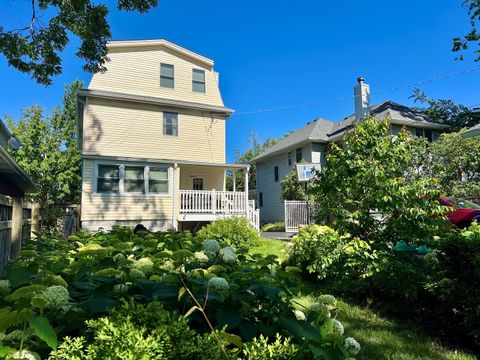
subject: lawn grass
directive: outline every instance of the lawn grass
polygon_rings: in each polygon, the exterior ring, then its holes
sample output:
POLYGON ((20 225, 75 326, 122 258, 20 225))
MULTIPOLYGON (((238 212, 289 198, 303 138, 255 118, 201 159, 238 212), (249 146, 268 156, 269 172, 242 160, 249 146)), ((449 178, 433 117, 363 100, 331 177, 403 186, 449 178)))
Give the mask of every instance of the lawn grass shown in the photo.
MULTIPOLYGON (((379 315, 370 309, 354 305, 343 301, 339 301, 339 311, 337 319, 344 324, 346 336, 351 336, 358 340, 362 347, 362 351, 356 358, 360 360, 378 360, 382 359, 393 360, 471 360, 478 359, 474 356, 466 354, 461 351, 455 351, 442 346, 434 339, 423 334, 420 329, 413 329, 411 325, 403 324, 379 315)), ((250 250, 250 254, 259 253, 266 255, 277 255, 281 260, 286 259, 285 242, 280 240, 260 239, 250 250)), ((314 284, 305 281, 304 288, 295 300, 300 310, 315 301, 316 297, 321 294, 321 289, 314 284)))

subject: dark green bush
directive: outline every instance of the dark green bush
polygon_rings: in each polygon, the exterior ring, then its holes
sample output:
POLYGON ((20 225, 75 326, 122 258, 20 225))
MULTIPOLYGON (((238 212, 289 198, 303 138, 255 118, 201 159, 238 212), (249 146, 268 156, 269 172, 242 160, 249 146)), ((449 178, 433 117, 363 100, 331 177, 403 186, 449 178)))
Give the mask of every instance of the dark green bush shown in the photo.
POLYGON ((197 236, 203 239, 214 239, 237 249, 244 247, 251 247, 259 238, 259 234, 249 223, 245 217, 233 217, 216 221, 204 227, 197 232, 197 236))
POLYGON ((273 223, 269 223, 262 226, 261 231, 266 232, 285 232, 285 223, 283 222, 277 222, 273 223))

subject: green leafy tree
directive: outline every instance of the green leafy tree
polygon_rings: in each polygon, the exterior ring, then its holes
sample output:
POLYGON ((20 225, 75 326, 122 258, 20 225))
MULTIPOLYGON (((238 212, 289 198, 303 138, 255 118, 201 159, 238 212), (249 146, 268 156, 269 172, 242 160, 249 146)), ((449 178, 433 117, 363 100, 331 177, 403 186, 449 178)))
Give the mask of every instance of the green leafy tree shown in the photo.
POLYGON ((299 183, 297 173, 295 167, 293 167, 291 172, 283 179, 281 180, 282 196, 282 200, 307 200, 307 191, 308 183, 300 182, 299 183))
MULTIPOLYGON (((453 40, 453 46, 452 51, 457 52, 461 52, 467 50, 472 43, 477 43, 475 44, 480 45, 480 33, 477 28, 480 24, 480 0, 463 0, 462 5, 464 7, 467 9, 470 21, 471 29, 467 34, 460 37, 455 37, 453 40)), ((474 61, 480 61, 480 48, 474 51, 476 57, 474 61)), ((457 59, 463 60, 463 53, 461 53, 457 59)))
MULTIPOLYGON (((60 1, 56 0, 31 0, 31 16, 28 24, 18 29, 5 29, 0 25, 0 51, 8 61, 9 65, 22 72, 30 74, 38 83, 49 85, 53 76, 62 73, 62 62, 60 54, 68 44, 70 35, 77 36, 81 42, 76 55, 85 61, 84 70, 90 72, 105 71, 106 55, 106 42, 111 36, 110 27, 107 20, 108 8, 105 1, 79 0, 60 1), (47 20, 46 14, 52 14, 47 20)), ((158 4, 158 0, 117 0, 116 5, 119 10, 130 11, 147 12, 158 4)))
POLYGON ((415 147, 420 145, 408 131, 402 131, 397 136, 389 135, 389 121, 380 122, 374 119, 366 119, 344 137, 342 147, 334 143, 326 154, 326 163, 322 171, 312 183, 311 193, 319 206, 318 217, 332 224, 335 229, 375 243, 381 248, 389 242, 425 240, 431 237, 445 221, 435 216, 443 213, 444 209, 439 205, 438 198, 440 194, 438 183, 435 179, 420 174, 414 160, 415 147), (410 176, 417 172, 419 176, 410 176))
POLYGON ((473 110, 463 105, 454 103, 454 101, 446 99, 432 99, 425 94, 424 92, 417 88, 416 88, 412 97, 416 103, 417 102, 428 106, 422 110, 433 122, 444 125, 449 125, 452 131, 457 131, 463 128, 475 126, 476 124, 480 123, 480 111, 473 110))
POLYGON ((46 115, 41 107, 35 106, 25 109, 22 118, 16 122, 9 118, 9 126, 14 136, 18 138, 22 144, 21 148, 17 150, 9 149, 11 155, 26 172, 38 187, 38 192, 31 195, 32 200, 39 202, 42 208, 47 211, 46 218, 47 224, 50 217, 56 216, 47 210, 54 205, 80 202, 81 184, 81 162, 77 139, 76 112, 76 92, 83 87, 81 82, 75 81, 65 89, 62 106, 54 109, 52 115, 46 115))

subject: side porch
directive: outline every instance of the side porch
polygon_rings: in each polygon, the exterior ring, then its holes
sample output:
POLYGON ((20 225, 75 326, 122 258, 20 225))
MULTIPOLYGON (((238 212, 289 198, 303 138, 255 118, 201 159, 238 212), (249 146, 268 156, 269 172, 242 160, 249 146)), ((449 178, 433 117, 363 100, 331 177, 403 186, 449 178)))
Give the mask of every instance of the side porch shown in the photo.
POLYGON ((179 223, 192 222, 207 222, 234 216, 245 216, 249 221, 252 226, 259 230, 259 211, 255 207, 255 200, 248 200, 248 173, 249 165, 245 164, 210 164, 178 164, 179 181, 178 214, 177 220, 179 223), (232 191, 226 191, 226 175, 228 170, 235 174, 238 170, 244 173, 244 184, 246 184, 243 191, 237 191, 237 184, 233 175, 233 187, 232 191))

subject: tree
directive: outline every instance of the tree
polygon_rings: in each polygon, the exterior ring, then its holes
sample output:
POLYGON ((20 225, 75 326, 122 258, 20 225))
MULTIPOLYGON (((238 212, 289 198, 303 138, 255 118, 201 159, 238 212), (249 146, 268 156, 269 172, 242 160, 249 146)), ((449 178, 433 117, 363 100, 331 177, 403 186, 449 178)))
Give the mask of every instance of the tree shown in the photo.
POLYGON ((433 216, 443 213, 443 208, 439 205, 438 198, 441 194, 436 180, 419 173, 412 154, 418 151, 414 148, 421 145, 406 129, 395 136, 389 134, 390 124, 388 120, 383 123, 371 118, 364 120, 344 137, 342 146, 333 143, 326 155, 326 163, 319 175, 312 181, 311 192, 318 207, 318 218, 333 225, 335 229, 372 242, 380 246, 386 246, 387 242, 424 240, 436 232, 443 222, 441 218, 433 216))
POLYGON ((414 101, 419 103, 428 105, 428 107, 421 109, 433 122, 450 126, 452 131, 458 131, 463 128, 475 126, 476 124, 480 123, 480 112, 472 110, 465 106, 460 104, 457 104, 451 100, 441 99, 436 100, 429 97, 422 91, 420 89, 416 88, 411 98, 414 98, 414 101))
MULTIPOLYGON (((67 1, 51 0, 31 0, 31 18, 29 24, 18 29, 6 30, 0 26, 0 51, 8 61, 9 65, 22 72, 30 74, 37 82, 46 85, 51 84, 52 77, 62 72, 62 63, 59 53, 64 50, 69 41, 70 34, 76 35, 82 41, 76 55, 85 60, 84 70, 90 72, 105 71, 106 53, 106 42, 111 36, 110 27, 107 21, 108 8, 105 3, 91 0, 71 0, 67 1), (38 16, 39 12, 53 14, 48 20, 38 16)), ((158 0, 117 0, 117 6, 118 10, 147 12, 158 4, 158 0)))
POLYGON ((33 106, 24 110, 22 118, 16 122, 9 118, 9 126, 14 136, 20 140, 22 147, 17 150, 9 148, 10 154, 32 179, 37 186, 38 192, 30 195, 31 199, 39 203, 46 213, 47 223, 55 218, 54 212, 48 210, 56 205, 80 202, 81 191, 81 163, 77 137, 76 114, 76 93, 84 86, 81 82, 75 81, 65 89, 62 105, 54 109, 51 115, 45 115, 43 109, 37 106, 33 106))
POLYGON ((295 166, 294 166, 289 174, 285 178, 281 180, 282 196, 282 200, 307 200, 307 189, 308 183, 299 182, 298 179, 297 172, 295 166))
MULTIPOLYGON (((289 133, 277 139, 269 137, 263 143, 259 143, 258 134, 253 131, 249 136, 247 149, 243 152, 237 149, 235 153, 235 163, 242 164, 248 164, 254 158, 286 137, 289 133)), ((249 174, 249 189, 256 189, 256 168, 255 164, 251 164, 249 174)), ((244 175, 243 171, 236 171, 236 189, 240 191, 244 191, 244 175)), ((226 180, 226 188, 231 191, 233 188, 233 172, 228 172, 226 180)))
MULTIPOLYGON (((453 46, 452 51, 457 52, 466 51, 469 47, 470 43, 478 43, 480 46, 480 32, 476 29, 480 22, 480 0, 463 0, 462 6, 467 8, 470 21, 471 28, 470 32, 465 35, 461 37, 455 37, 453 40, 453 46)), ((474 51, 476 56, 475 61, 480 61, 480 48, 474 51)), ((459 60, 463 60, 463 54, 460 54, 458 58, 459 60)))

